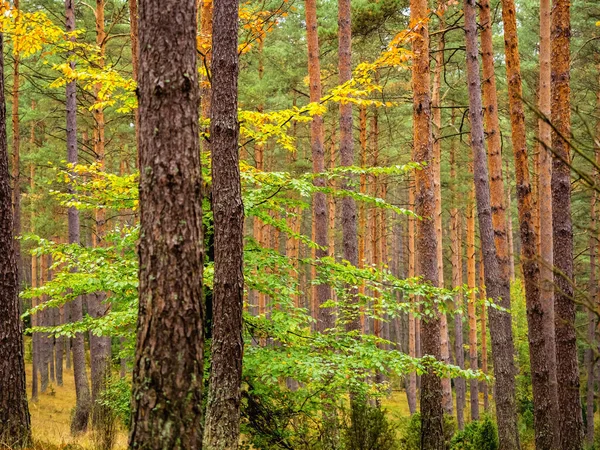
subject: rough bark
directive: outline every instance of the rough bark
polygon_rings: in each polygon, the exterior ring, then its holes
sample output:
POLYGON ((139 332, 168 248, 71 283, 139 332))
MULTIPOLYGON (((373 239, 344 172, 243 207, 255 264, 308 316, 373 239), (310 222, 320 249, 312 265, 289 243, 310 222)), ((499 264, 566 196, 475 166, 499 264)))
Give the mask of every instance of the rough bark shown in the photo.
POLYGON ((0 287, 0 357, 0 441, 13 448, 27 447, 31 442, 31 428, 26 389, 23 339, 18 294, 18 272, 14 239, 14 227, 12 206, 12 195, 8 162, 8 151, 6 121, 6 106, 4 91, 3 35, 0 33, 0 287))
MULTIPOLYGON (((477 25, 474 0, 465 0, 466 61, 469 96, 469 116, 471 124, 471 146, 473 154, 473 162, 476 198, 485 283, 488 297, 498 304, 510 306, 510 288, 508 276, 504 277, 499 265, 495 242, 490 195, 490 185, 485 147, 480 75, 478 58, 477 25)), ((516 373, 513 355, 514 349, 510 315, 506 312, 502 312, 493 307, 489 307, 490 328, 494 330, 492 336, 494 371, 496 382, 496 411, 500 444, 501 448, 509 450, 520 448, 517 421, 514 378, 516 373)))
POLYGON ((554 128, 552 135, 553 160, 551 185, 552 193, 553 255, 555 275, 554 283, 556 354, 557 365, 558 421, 560 429, 560 446, 561 450, 578 449, 582 448, 583 428, 579 390, 580 387, 575 323, 576 307, 574 299, 573 254, 573 232, 571 214, 570 150, 568 142, 571 130, 570 121, 570 0, 555 0, 552 13, 551 46, 551 63, 552 121, 554 128))
POLYGON ((140 273, 140 289, 138 328, 133 383, 132 427, 129 447, 139 449, 162 449, 167 448, 196 449, 202 447, 202 390, 204 347, 204 307, 202 293, 202 269, 203 265, 200 156, 199 139, 199 93, 196 52, 197 17, 195 0, 144 0, 139 2, 139 60, 140 64, 138 92, 140 121, 140 209, 141 225, 139 249, 140 273))
POLYGON ((502 0, 502 8, 508 88, 513 150, 515 162, 515 174, 518 204, 521 244, 521 264, 523 272, 526 296, 534 407, 534 423, 536 438, 536 446, 541 449, 552 448, 556 418, 553 414, 551 389, 544 329, 544 324, 547 318, 540 296, 540 274, 535 226, 534 202, 529 174, 524 111, 522 99, 522 85, 519 55, 515 5, 513 0, 502 0))
MULTIPOLYGON (((434 175, 432 163, 433 155, 431 124, 430 72, 429 61, 429 37, 427 21, 427 0, 411 0, 410 5, 411 23, 415 23, 413 30, 416 34, 413 43, 412 49, 414 54, 412 70, 413 105, 413 158, 415 162, 428 164, 422 169, 415 172, 415 211, 422 219, 417 222, 416 250, 419 256, 419 269, 424 281, 436 286, 439 282, 437 262, 437 248, 438 244, 435 227, 435 202, 434 175)), ((421 449, 426 450, 445 449, 443 424, 442 389, 441 379, 429 370, 421 378, 421 449)), ((430 355, 437 359, 441 359, 440 317, 437 313, 421 322, 421 342, 423 355, 430 355)))
MULTIPOLYGON (((486 298, 487 300, 487 295, 484 278, 484 267, 482 254, 480 247, 479 256, 479 281, 478 285, 481 304, 480 315, 481 341, 481 370, 484 374, 488 374, 488 357, 487 334, 487 321, 485 303, 486 298)), ((484 381, 480 381, 480 388, 483 398, 485 413, 489 412, 489 403, 488 384, 484 381)))
POLYGON ((243 273, 243 244, 244 214, 241 189, 238 152, 239 126, 237 119, 238 84, 238 41, 237 37, 238 23, 238 0, 216 0, 214 14, 211 120, 212 186, 212 207, 214 218, 214 264, 212 358, 203 448, 207 450, 237 449, 239 437, 242 363, 243 351, 242 321, 244 280, 243 273))
MULTIPOLYGON (((321 98, 321 76, 319 56, 318 24, 317 19, 316 0, 306 0, 305 6, 308 53, 308 62, 310 102, 319 102, 321 98)), ((313 215, 314 239, 320 248, 315 249, 315 255, 317 259, 328 256, 329 239, 328 228, 328 208, 326 195, 320 191, 313 196, 313 215)), ((324 136, 323 117, 317 114, 312 120, 310 130, 311 149, 313 165, 313 172, 316 174, 325 172, 325 159, 324 136)), ((330 308, 326 309, 321 307, 325 302, 331 298, 331 287, 327 284, 317 284, 314 289, 315 297, 315 317, 317 321, 317 330, 321 332, 334 326, 334 317, 330 308)), ((322 187, 326 186, 325 178, 317 177, 314 181, 315 186, 322 187)))

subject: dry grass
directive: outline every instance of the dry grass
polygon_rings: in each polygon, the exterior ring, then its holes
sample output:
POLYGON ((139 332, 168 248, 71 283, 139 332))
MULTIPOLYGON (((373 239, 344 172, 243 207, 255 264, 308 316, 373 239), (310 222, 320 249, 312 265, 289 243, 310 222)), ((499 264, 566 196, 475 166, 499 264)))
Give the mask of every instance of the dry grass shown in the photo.
MULTIPOLYGON (((82 435, 75 437, 70 435, 70 424, 71 414, 76 402, 73 371, 64 369, 64 386, 58 386, 54 383, 50 385, 46 393, 40 394, 37 402, 28 402, 31 414, 33 436, 35 443, 35 450, 81 449, 94 450, 90 431, 82 435)), ((120 430, 117 437, 115 450, 127 449, 127 436, 125 431, 120 430)), ((31 396, 31 366, 29 363, 26 368, 28 393, 31 396)))

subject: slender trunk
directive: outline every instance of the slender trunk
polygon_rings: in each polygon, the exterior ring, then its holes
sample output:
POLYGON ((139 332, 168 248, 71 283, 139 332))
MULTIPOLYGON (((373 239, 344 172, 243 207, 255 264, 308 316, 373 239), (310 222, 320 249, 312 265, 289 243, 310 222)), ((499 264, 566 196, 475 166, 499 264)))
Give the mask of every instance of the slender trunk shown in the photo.
MULTIPOLYGON (((551 179, 552 175, 552 156, 551 149, 552 145, 551 126, 541 117, 538 121, 538 180, 537 193, 539 226, 540 296, 540 301, 544 310, 545 318, 543 328, 546 346, 544 356, 547 360, 549 391, 553 418, 558 417, 557 376, 555 334, 553 256, 552 199, 551 179)), ((549 119, 551 115, 551 0, 540 0, 540 65, 539 69, 538 106, 540 113, 549 119)), ((554 422, 553 439, 553 449, 559 449, 559 433, 554 422)))
MULTIPOLYGON (((425 282, 429 282, 436 286, 440 283, 437 264, 437 249, 438 243, 435 227, 435 211, 436 205, 434 183, 435 174, 431 163, 434 157, 433 152, 431 128, 431 113, 429 51, 429 37, 427 21, 427 0, 411 0, 410 4, 411 22, 416 24, 414 28, 412 78, 413 96, 413 158, 415 162, 428 164, 424 169, 416 171, 415 181, 416 185, 415 211, 422 219, 417 222, 416 250, 419 255, 419 264, 420 274, 425 282)), ((436 450, 445 448, 443 424, 442 389, 441 379, 430 370, 421 377, 421 450, 436 450)), ((422 321, 422 351, 424 355, 430 355, 437 359, 441 359, 440 317, 438 312, 434 312, 433 316, 422 321)))
POLYGON ((212 359, 203 447, 207 450, 237 449, 239 439, 242 363, 243 352, 242 319, 244 282, 243 269, 243 247, 244 213, 241 189, 238 146, 239 126, 237 119, 238 89, 238 30, 238 0, 216 0, 214 13, 213 56, 211 114, 212 195, 212 207, 214 218, 214 250, 213 325, 211 353, 212 359))
POLYGON ((202 292, 202 271, 203 267, 200 152, 199 143, 199 90, 196 53, 197 17, 195 0, 142 0, 139 4, 139 59, 140 63, 138 92, 140 121, 139 148, 141 170, 140 189, 140 237, 139 250, 140 270, 138 334, 133 379, 132 428, 129 439, 131 448, 154 449, 174 448, 193 449, 202 448, 202 399, 204 344, 204 308, 202 292), (168 367, 176 370, 164 371, 168 367))
MULTIPOLYGON (((478 358, 477 326, 476 303, 476 295, 475 291, 476 285, 475 243, 475 192, 473 187, 471 187, 466 219, 466 246, 467 268, 467 284, 469 291, 469 297, 467 309, 469 326, 469 366, 471 370, 475 371, 479 369, 478 358)), ((469 381, 470 391, 470 406, 471 420, 479 420, 479 388, 478 381, 473 379, 469 381)))
MULTIPOLYGON (((308 51, 308 66, 310 85, 310 102, 319 102, 321 97, 321 81, 319 53, 318 27, 316 5, 316 0, 307 0, 305 4, 308 51)), ((325 193, 319 192, 314 195, 313 206, 314 241, 320 246, 315 251, 315 259, 319 259, 328 256, 329 237, 328 232, 328 214, 327 199, 325 193)), ((323 117, 319 115, 313 117, 310 134, 313 166, 313 172, 316 174, 325 172, 325 159, 323 117)), ((317 284, 314 290, 315 296, 314 300, 315 316, 317 320, 317 330, 322 332, 334 326, 334 317, 332 311, 321 307, 331 296, 331 287, 326 284, 317 284)), ((325 178, 317 177, 314 181, 315 186, 322 187, 326 186, 325 178)))
MULTIPOLYGON (((484 266, 482 253, 480 248, 479 257, 479 290, 481 303, 480 316, 481 340, 481 370, 484 374, 488 374, 488 359, 487 336, 487 326, 485 302, 487 298, 484 277, 484 266)), ((480 389, 483 395, 484 407, 484 411, 489 412, 489 403, 488 386, 487 382, 483 381, 480 384, 480 389)))
MULTIPOLYGON (((49 376, 49 365, 51 350, 49 335, 47 332, 39 333, 40 351, 40 370, 41 392, 44 393, 47 391, 50 381, 49 376)), ((48 267, 46 254, 40 257, 40 285, 43 286, 47 283, 47 271, 48 267)), ((52 326, 49 320, 49 309, 47 308, 40 312, 40 325, 44 327, 52 326)), ((39 303, 44 303, 48 300, 47 296, 42 296, 39 303)))
MULTIPOLYGON (((12 157, 12 177, 13 181, 12 192, 13 215, 14 225, 14 234, 15 238, 21 235, 21 194, 20 171, 20 139, 19 116, 19 100, 20 78, 20 54, 16 51, 14 52, 12 100, 12 130, 13 134, 12 157)), ((15 257, 17 264, 17 282, 20 289, 23 266, 21 255, 20 240, 15 239, 15 257)), ((17 11, 16 22, 20 22, 19 11, 19 0, 14 0, 14 7, 17 11)), ((12 43, 16 46, 18 41, 12 43)))
MULTIPOLYGON (((515 280, 515 268, 514 245, 513 225, 512 214, 512 190, 509 182, 505 190, 506 201, 507 227, 507 232, 509 251, 509 264, 510 278, 511 282, 515 280)), ((508 160, 506 166, 507 179, 510 179, 508 167, 508 160)))
POLYGON ((552 196, 553 251, 555 273, 554 284, 556 352, 557 365, 558 401, 559 407, 560 446, 561 450, 580 449, 582 445, 583 428, 579 390, 580 385, 575 323, 576 309, 574 298, 573 253, 573 234, 571 214, 570 150, 568 142, 571 130, 570 117, 570 41, 571 33, 569 0, 555 0, 552 15, 551 39, 552 43, 551 53, 552 123, 555 128, 552 137, 553 160, 551 186, 552 196))
MULTIPOLYGON (((338 0, 338 52, 339 84, 347 83, 352 77, 351 55, 352 51, 351 10, 351 0, 338 0)), ((355 267, 359 264, 358 257, 357 208, 355 200, 351 197, 346 196, 342 199, 341 211, 343 258, 355 267)), ((340 166, 345 167, 354 165, 353 120, 351 103, 341 103, 340 108, 340 166)), ((347 326, 348 331, 361 329, 358 317, 352 317, 347 326)), ((344 180, 341 187, 346 190, 352 190, 351 184, 344 180)), ((358 292, 352 291, 353 296, 358 292)))
MULTIPOLYGON (((441 107, 441 83, 443 71, 445 42, 444 33, 440 33, 438 41, 438 48, 434 55, 435 67, 433 72, 432 101, 433 161, 435 200, 435 227, 438 244, 437 249, 438 285, 444 287, 443 254, 442 210, 441 175, 441 128, 442 124, 441 107)), ((441 358, 445 363, 450 364, 450 352, 448 323, 446 314, 440 314, 441 358)), ((442 401, 445 414, 453 415, 453 402, 450 378, 442 378, 443 397, 442 401)), ((445 20, 442 12, 439 17, 439 27, 441 31, 445 28, 445 20)))
MULTIPOLYGON (((38 379, 40 353, 39 344, 39 333, 35 332, 32 335, 32 394, 31 399, 34 403, 38 400, 39 394, 38 379)), ((34 288, 38 287, 38 263, 36 255, 31 255, 31 287, 34 288)), ((33 314, 31 317, 31 322, 33 328, 39 325, 39 318, 38 314, 33 314)), ((32 307, 36 307, 38 304, 38 298, 32 298, 32 307)), ((31 168, 32 173, 33 175, 33 164, 31 168)), ((33 185, 33 176, 31 179, 33 185)))
MULTIPOLYGON (((452 198, 453 204, 451 212, 451 238, 452 260, 452 287, 459 287, 463 285, 462 230, 462 222, 458 207, 458 197, 456 191, 456 182, 452 183, 452 198)), ((463 304, 463 298, 462 293, 458 292, 455 298, 455 314, 454 318, 455 332, 455 353, 456 365, 463 369, 465 368, 463 334, 463 316, 462 312, 463 304)), ((456 414, 458 427, 460 430, 464 429, 464 416, 466 389, 466 381, 463 377, 459 377, 454 380, 456 396, 456 414)), ((456 140, 452 140, 450 151, 450 180, 456 180, 456 140)), ((454 122, 454 113, 451 120, 454 122)))
POLYGON ((515 171, 521 240, 521 265, 524 277, 526 298, 534 407, 534 425, 536 437, 536 448, 547 449, 553 448, 554 435, 557 418, 554 414, 547 348, 544 328, 548 318, 540 297, 540 270, 538 260, 538 249, 535 228, 534 199, 533 199, 528 162, 524 108, 522 100, 522 88, 515 5, 513 0, 502 0, 502 7, 509 102, 512 136, 512 144, 515 162, 515 171))
MULTIPOLYGON (((74 377, 76 392, 76 406, 71 422, 71 433, 76 434, 86 432, 91 408, 90 391, 87 376, 84 342, 84 337, 82 333, 77 333, 72 341, 74 377)), ((77 115, 76 92, 76 83, 74 80, 66 84, 66 118, 67 162, 71 164, 77 164, 78 160, 77 137, 77 115)), ((79 211, 71 206, 68 210, 68 231, 70 244, 80 244, 80 230, 79 211)), ((73 0, 65 0, 66 20, 66 32, 75 32, 75 13, 73 0)), ((83 319, 82 298, 78 297, 70 303, 71 319, 74 323, 83 319)), ((71 61, 71 68, 75 69, 75 62, 71 61)))
POLYGON ((596 339, 595 340, 596 324, 596 310, 595 306, 597 298, 596 271, 596 247, 597 241, 596 237, 597 219, 596 205, 597 201, 597 191, 594 191, 591 198, 590 213, 591 218, 589 243, 590 261, 589 284, 589 295, 590 301, 588 307, 588 334, 587 338, 589 347, 585 352, 585 365, 587 373, 586 400, 586 432, 585 436, 587 444, 591 446, 594 440, 594 386, 595 382, 594 375, 596 339))
POLYGON ((0 287, 0 328, 2 335, 0 342, 0 358, 3 362, 0 366, 0 440, 11 448, 29 447, 31 440, 31 428, 26 389, 23 339, 18 294, 18 270, 15 252, 12 195, 8 162, 8 151, 6 121, 6 106, 4 91, 3 35, 0 33, 0 287))
MULTIPOLYGON (((408 220, 408 278, 414 278, 416 274, 415 271, 415 218, 409 215, 408 220)), ((417 412, 417 376, 415 372, 411 372, 408 376, 407 391, 407 397, 410 413, 413 414, 417 412)), ((416 319, 414 313, 408 312, 408 342, 409 356, 413 357, 417 357, 416 334, 416 319)), ((415 201, 414 186, 412 182, 408 185, 409 197, 409 209, 414 212, 415 201)), ((415 297, 411 294, 409 300, 411 304, 411 310, 415 305, 415 297)))

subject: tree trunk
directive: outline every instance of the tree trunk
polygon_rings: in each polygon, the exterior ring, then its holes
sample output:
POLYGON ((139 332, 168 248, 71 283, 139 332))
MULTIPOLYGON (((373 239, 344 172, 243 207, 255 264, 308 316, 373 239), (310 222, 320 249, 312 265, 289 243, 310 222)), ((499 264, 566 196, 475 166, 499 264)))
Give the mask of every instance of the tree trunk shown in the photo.
MULTIPOLYGON (((487 298, 484 277, 484 266, 482 253, 480 247, 479 256, 479 282, 478 284, 481 303, 480 316, 481 340, 481 370, 484 374, 488 374, 488 358, 487 335, 487 326, 485 302, 487 298)), ((489 412, 489 405, 488 384, 484 381, 480 381, 480 391, 482 392, 484 404, 484 411, 489 412)))
MULTIPOLYGON (((475 242, 475 193, 473 185, 470 190, 470 196, 466 219, 466 246, 467 268, 467 285, 469 290, 468 311, 469 333, 469 366, 471 370, 475 371, 479 369, 478 358, 477 319, 476 310, 476 294, 474 290, 476 286, 475 242)), ((477 380, 472 379, 469 381, 470 391, 470 406, 471 420, 479 420, 479 385, 477 380)))
MULTIPOLYGON (((319 55, 318 24, 317 19, 316 0, 306 0, 305 5, 308 53, 308 62, 310 98, 310 102, 319 102, 321 97, 321 79, 319 55)), ((328 208, 326 195, 320 191, 313 196, 313 210, 314 240, 320 248, 315 249, 315 259, 319 259, 328 256, 329 239, 328 230, 328 208)), ((323 119, 319 114, 312 118, 310 133, 313 167, 313 172, 316 174, 325 172, 325 157, 323 119)), ((334 317, 330 308, 322 308, 321 305, 331 298, 331 287, 326 284, 317 284, 314 290, 315 296, 314 300, 315 316, 317 323, 317 330, 321 332, 334 326, 334 317)), ((314 180, 315 186, 322 187, 326 186, 325 178, 319 177, 314 180)))
MULTIPOLYGON (((444 286, 443 253, 442 214, 441 173, 441 128, 442 124, 441 109, 441 80, 443 71, 445 42, 444 33, 440 33, 437 50, 434 55, 435 65, 433 76, 432 96, 433 144, 433 161, 435 200, 435 224, 437 240, 437 250, 438 284, 440 288, 444 286)), ((450 364, 450 355, 449 336, 447 316, 444 312, 440 316, 441 358, 445 363, 450 364)), ((445 414, 453 415, 453 402, 450 378, 442 378, 443 397, 442 401, 445 414)), ((439 27, 441 31, 445 28, 443 12, 439 16, 439 27)))
POLYGON ((524 112, 522 98, 522 86, 519 55, 515 5, 513 0, 502 0, 502 10, 510 112, 512 136, 512 144, 515 161, 515 175, 517 190, 521 243, 521 266, 523 271, 526 297, 533 395, 534 399, 534 425, 536 437, 536 447, 540 449, 553 449, 554 431, 557 419, 553 412, 552 393, 544 325, 548 318, 541 301, 539 286, 540 278, 540 270, 537 258, 538 256, 537 238, 535 230, 534 203, 529 173, 524 112))
POLYGON ((0 358, 3 362, 0 366, 0 440, 11 448, 29 447, 31 440, 31 428, 26 389, 23 340, 18 293, 18 271, 15 247, 12 196, 8 163, 8 151, 6 121, 6 106, 4 91, 3 35, 0 33, 0 287, 0 353, 0 358))
MULTIPOLYGON (((412 216, 408 216, 408 278, 414 278, 416 274, 415 267, 415 218, 412 216)), ((417 411, 417 376, 415 372, 411 372, 408 376, 407 391, 407 399, 410 413, 414 415, 417 411)), ((414 314, 409 311, 408 316, 408 342, 409 356, 413 357, 417 357, 416 332, 416 319, 414 314)), ((409 209, 414 212, 415 202, 414 184, 410 182, 408 187, 409 195, 409 209)), ((411 309, 415 307, 415 297, 411 294, 409 298, 411 305, 411 309)))
MULTIPOLYGON (((76 434, 86 432, 91 408, 90 393, 87 377, 84 342, 84 335, 78 332, 72 340, 73 364, 76 393, 76 406, 71 422, 71 433, 76 434)), ((66 85, 66 122, 67 162, 71 164, 77 164, 78 160, 77 137, 77 115, 76 92, 76 83, 74 79, 66 85)), ((80 244, 80 230, 79 211, 71 206, 68 210, 68 231, 70 244, 80 244)), ((65 0, 66 20, 66 31, 72 33, 75 29, 74 0, 65 0)), ((74 323, 83 319, 82 299, 79 297, 71 302, 71 319, 74 323)), ((71 69, 75 68, 75 62, 71 61, 71 69)))
POLYGON ((130 435, 130 447, 144 449, 161 449, 165 448, 196 449, 202 447, 202 390, 204 347, 204 308, 202 292, 202 269, 203 265, 200 156, 199 141, 199 93, 196 52, 197 17, 195 0, 142 0, 139 4, 139 58, 140 64, 138 89, 140 124, 140 209, 141 225, 139 249, 140 271, 138 333, 133 381, 132 429, 130 435))
POLYGON ((243 271, 243 247, 244 213, 242 201, 238 150, 239 128, 237 117, 238 91, 237 85, 238 79, 238 0, 216 0, 214 12, 212 90, 211 110, 212 206, 214 218, 214 265, 212 359, 203 447, 207 450, 237 449, 239 438, 242 364, 243 350, 242 321, 244 280, 243 271))
POLYGON ((552 43, 551 73, 552 101, 552 121, 554 128, 552 135, 552 148, 554 153, 551 184, 552 195, 553 251, 555 274, 554 287, 557 372, 560 438, 560 446, 561 450, 578 449, 582 447, 583 428, 579 390, 580 387, 575 322, 576 306, 574 299, 573 254, 573 235, 571 209, 570 150, 567 140, 570 136, 571 129, 570 122, 570 0, 555 0, 552 15, 551 39, 552 43))
MULTIPOLYGON (((462 222, 458 207, 458 199, 456 191, 456 141, 452 140, 450 151, 450 177, 453 181, 452 188, 451 231, 452 267, 452 287, 459 287, 463 285, 462 233, 462 222)), ((463 369, 465 368, 464 353, 463 330, 463 316, 462 312, 463 304, 463 298, 462 293, 458 292, 455 298, 455 314, 454 318, 455 332, 455 353, 456 365, 463 369)), ((459 377, 454 380, 456 396, 456 412, 457 422, 459 430, 464 429, 464 416, 466 389, 466 381, 463 377, 459 377)), ((454 122, 454 113, 451 120, 454 122)))
MULTIPOLYGON (((537 193, 539 227, 540 293, 540 301, 544 309, 545 319, 543 325, 543 330, 546 346, 544 356, 547 360, 549 391, 551 406, 551 417, 556 418, 558 414, 557 379, 555 333, 553 254, 552 209, 552 191, 551 187, 552 169, 552 130, 550 124, 541 118, 538 121, 538 180, 537 193)), ((540 0, 540 58, 538 97, 540 113, 549 119, 551 115, 551 0, 540 0)), ((553 449, 559 449, 559 434, 557 422, 553 421, 553 449)))
MULTIPOLYGON (((412 70, 413 104, 413 161, 427 164, 422 170, 417 170, 415 178, 416 193, 415 198, 415 213, 423 218, 417 222, 417 230, 416 249, 419 256, 419 264, 420 274, 424 280, 436 286, 440 283, 437 264, 437 248, 438 244, 435 226, 435 203, 434 173, 432 164, 433 154, 431 123, 430 74, 429 61, 429 37, 427 21, 427 0, 410 0, 411 23, 416 23, 414 30, 413 50, 414 56, 412 70)), ((436 450, 445 448, 443 424, 442 389, 441 379, 430 370, 421 377, 421 450, 436 450)), ((421 341, 423 355, 430 355, 437 359, 441 359, 440 317, 437 310, 433 316, 422 321, 422 336, 421 341)))

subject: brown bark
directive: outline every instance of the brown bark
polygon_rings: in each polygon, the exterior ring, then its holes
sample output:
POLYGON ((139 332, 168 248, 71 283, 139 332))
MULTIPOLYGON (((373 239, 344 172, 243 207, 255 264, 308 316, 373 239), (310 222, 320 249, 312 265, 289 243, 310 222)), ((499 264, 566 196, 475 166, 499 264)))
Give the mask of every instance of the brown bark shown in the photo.
POLYGON ((238 449, 243 348, 242 323, 244 279, 243 272, 243 247, 244 213, 241 189, 238 146, 239 128, 237 117, 238 93, 237 87, 239 66, 238 48, 238 0, 217 0, 214 11, 213 56, 211 113, 212 207, 214 218, 214 276, 213 299, 213 327, 211 351, 212 360, 203 446, 205 450, 238 449))
MULTIPOLYGON (((438 47, 434 55, 435 65, 433 73, 432 98, 433 163, 435 200, 435 222, 436 234, 438 242, 437 251, 438 282, 440 287, 444 287, 443 256, 442 209, 441 178, 441 128, 442 124, 441 109, 441 82, 443 71, 445 42, 444 33, 440 33, 438 41, 438 47)), ((441 358, 445 363, 450 364, 450 352, 448 323, 446 314, 440 314, 441 358)), ((442 401, 445 414, 453 414, 453 400, 451 386, 451 380, 443 377, 442 381, 443 397, 442 401)), ((445 20, 442 12, 439 17, 439 30, 445 29, 445 20)))
POLYGON ((554 153, 551 184, 552 194, 553 252, 555 273, 554 286, 557 373, 560 438, 560 446, 561 450, 580 449, 582 445, 583 428, 579 390, 580 387, 575 323, 576 307, 574 299, 573 254, 573 234, 571 212, 570 150, 567 140, 570 135, 570 39, 571 35, 570 18, 570 0, 555 0, 552 13, 551 52, 552 123, 555 128, 552 134, 552 148, 554 153))
MULTIPOLYGON (((429 63, 429 37, 427 21, 427 0, 411 0, 410 5, 411 22, 416 24, 413 30, 416 34, 412 49, 414 54, 412 71, 413 105, 413 158, 415 162, 428 164, 423 169, 416 171, 415 182, 415 212, 422 218, 417 224, 416 250, 419 256, 420 273, 424 281, 436 286, 440 283, 437 265, 437 249, 438 243, 435 227, 435 203, 434 174, 432 165, 433 153, 431 126, 430 72, 429 63)), ((430 371, 421 376, 421 449, 426 450, 445 449, 443 424, 442 389, 441 379, 430 371)), ((421 328, 422 334, 421 338, 422 354, 441 359, 440 314, 434 313, 432 317, 422 321, 421 328)))
MULTIPOLYGON (((339 84, 347 83, 352 77, 351 55, 352 51, 351 0, 338 0, 338 56, 339 84)), ((357 207, 354 199, 346 195, 341 201, 342 249, 343 258, 355 267, 359 265, 358 256, 357 207)), ((341 103, 340 108, 340 165, 344 167, 354 165, 353 120, 351 103, 341 103)), ((359 317, 351 317, 347 325, 347 330, 356 330, 360 329, 359 317)), ((352 189, 348 182, 344 181, 341 188, 347 190, 352 189)))
MULTIPOLYGON (((86 431, 91 408, 90 391, 87 376, 83 333, 77 333, 72 340, 73 364, 76 393, 76 405, 71 424, 71 433, 76 434, 86 431)), ((67 152, 67 162, 71 164, 77 164, 78 160, 77 135, 77 115, 76 92, 76 84, 74 80, 66 84, 66 130, 67 152)), ((80 244, 80 228, 79 211, 71 206, 68 210, 68 231, 70 244, 80 244)), ((75 29, 74 0, 65 0, 66 22, 66 31, 72 33, 75 29)), ((78 297, 70 303, 71 319, 74 323, 83 319, 82 298, 78 297)), ((75 69, 75 62, 71 61, 71 68, 75 69)))
POLYGON ((202 389, 204 349, 202 279, 203 252, 202 243, 201 179, 199 141, 199 93, 196 52, 197 17, 195 0, 144 0, 139 3, 139 34, 140 64, 138 89, 140 122, 140 209, 141 225, 139 249, 140 269, 140 292, 137 342, 133 381, 132 427, 129 447, 143 449, 158 449, 169 448, 194 449, 202 447, 202 389))
MULTIPOLYGON (((481 340, 481 370, 484 374, 488 374, 488 358, 487 335, 487 321, 485 303, 486 298, 487 300, 487 295, 485 287, 483 257, 480 248, 479 257, 479 291, 481 303, 480 316, 481 340)), ((484 407, 484 411, 489 412, 489 403, 488 386, 487 382, 483 381, 480 384, 480 389, 483 395, 484 407)))
MULTIPOLYGON (((318 24, 316 6, 316 0, 306 0, 305 5, 308 53, 308 63, 310 98, 310 102, 319 102, 321 97, 321 79, 319 55, 318 24)), ((313 210, 314 240, 319 247, 315 251, 315 259, 319 259, 328 256, 329 239, 328 228, 328 208, 326 194, 319 192, 314 195, 313 202, 313 210)), ((313 116, 310 129, 313 170, 315 174, 323 173, 325 169, 325 154, 323 120, 323 116, 313 116)), ((321 307, 325 302, 331 298, 331 287, 326 284, 317 284, 314 290, 315 295, 314 304, 317 323, 317 330, 322 332, 334 326, 334 317, 332 311, 321 307)), ((325 178, 317 177, 314 181, 315 186, 322 187, 326 186, 325 178)))
MULTIPOLYGON (((469 296, 467 310, 469 326, 469 366, 471 370, 478 370, 479 366, 478 361, 477 317, 476 312, 476 293, 475 295, 476 281, 475 248, 475 192, 473 187, 471 187, 469 201, 466 218, 466 247, 467 269, 467 284, 469 291, 469 296)), ((479 386, 477 380, 469 380, 470 394, 470 408, 471 420, 479 420, 479 386)))
MULTIPOLYGON (((409 215, 408 220, 408 278, 414 278, 416 274, 415 267, 415 218, 409 215)), ((407 397, 410 413, 413 414, 417 412, 417 376, 415 372, 411 372, 408 376, 407 391, 407 397)), ((409 356, 413 357, 417 357, 416 332, 416 319, 414 313, 408 312, 408 342, 409 356)), ((414 186, 412 182, 408 186, 409 196, 409 209, 414 212, 415 200, 414 186)), ((409 300, 412 305, 411 308, 415 307, 415 297, 411 294, 409 300)))
MULTIPOLYGON (((456 190, 456 140, 452 140, 450 151, 450 179, 454 181, 451 186, 452 191, 451 228, 452 270, 452 287, 459 287, 463 285, 462 222, 458 207, 458 200, 456 190)), ((463 316, 462 312, 463 304, 463 298, 462 293, 458 292, 455 298, 455 314, 454 319, 455 331, 455 355, 456 365, 463 369, 465 367, 463 335, 463 316)), ((460 430, 464 429, 464 416, 466 389, 466 381, 463 377, 459 377, 454 380, 456 396, 456 414, 458 427, 460 430)), ((454 122, 454 113, 451 120, 454 122)))
POLYGON ((513 0, 502 0, 502 7, 510 114, 512 135, 512 144, 515 161, 515 169, 521 241, 521 265, 524 277, 526 297, 534 406, 534 423, 536 438, 536 446, 541 449, 553 448, 554 428, 557 422, 553 412, 553 406, 544 325, 548 318, 540 297, 540 271, 538 262, 537 241, 535 226, 534 202, 529 174, 524 111, 522 99, 522 85, 519 55, 515 5, 513 0))
MULTIPOLYGON (((509 182, 506 188, 505 193, 506 198, 507 228, 507 234, 509 250, 509 260, 510 280, 513 281, 515 280, 515 267, 514 246, 513 231, 512 208, 512 190, 509 182)), ((506 173, 509 174, 508 166, 508 162, 506 162, 506 173)), ((506 179, 511 179, 508 175, 506 179)))
POLYGON ((0 440, 12 448, 28 447, 31 442, 31 426, 26 391, 23 338, 18 295, 18 269, 15 249, 12 195, 8 162, 8 151, 6 121, 6 106, 4 91, 3 35, 0 33, 0 287, 0 358, 3 362, 0 366, 0 440))
MULTIPOLYGON (((538 177, 537 196, 539 225, 540 299, 546 318, 543 324, 546 347, 545 355, 549 374, 549 392, 551 396, 552 417, 557 417, 558 411, 558 401, 557 392, 554 300, 553 251, 552 220, 552 199, 551 180, 552 176, 551 127, 547 122, 540 118, 538 122, 538 137, 540 143, 538 147, 538 177)), ((551 0, 540 0, 540 68, 538 93, 539 109, 540 113, 549 118, 551 113, 551 0)), ((557 425, 555 421, 554 426, 554 439, 553 448, 558 449, 559 445, 557 425)))

